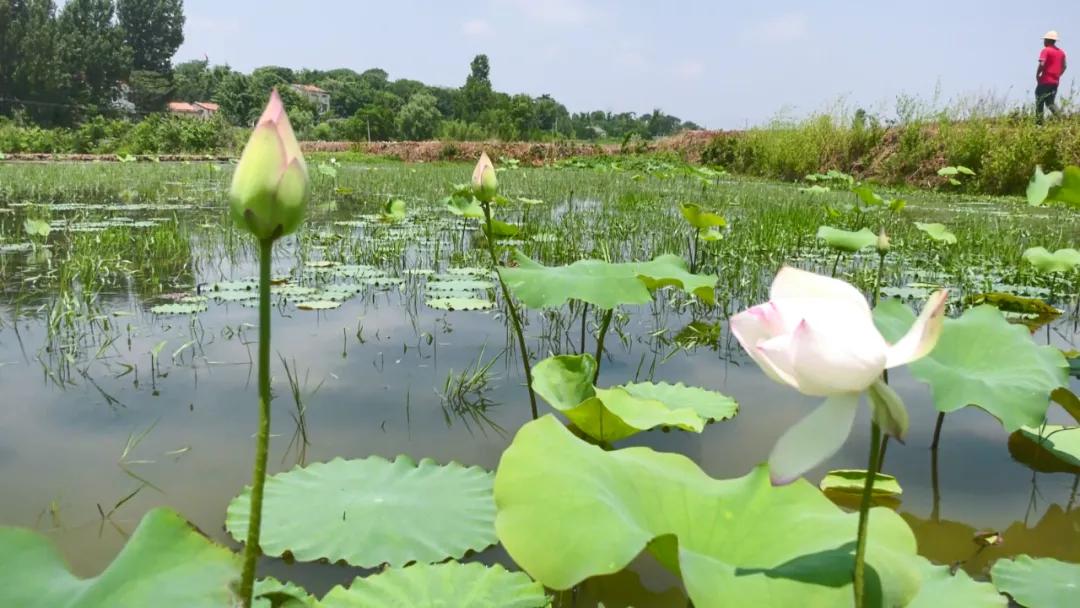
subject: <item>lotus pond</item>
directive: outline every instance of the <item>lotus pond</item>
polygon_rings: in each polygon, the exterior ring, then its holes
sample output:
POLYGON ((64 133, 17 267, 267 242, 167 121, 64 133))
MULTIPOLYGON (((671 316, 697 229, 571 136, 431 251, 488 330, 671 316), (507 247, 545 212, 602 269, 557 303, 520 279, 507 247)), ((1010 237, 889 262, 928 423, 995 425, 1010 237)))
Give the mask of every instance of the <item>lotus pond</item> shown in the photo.
MULTIPOLYGON (((934 290, 949 288, 943 341, 926 360, 889 372, 888 380, 911 414, 905 442, 887 441, 874 503, 900 517, 872 519, 869 558, 882 604, 998 606, 1007 602, 986 580, 1024 606, 1057 606, 1080 570, 1080 469, 1078 364, 1080 269, 1049 252, 1080 245, 1080 214, 1074 209, 932 192, 876 193, 738 179, 720 173, 646 158, 529 168, 499 160, 498 251, 522 319, 535 390, 536 422, 513 327, 473 202, 451 195, 472 169, 457 164, 346 163, 312 160, 312 197, 306 224, 274 249, 271 474, 295 471, 268 484, 259 575, 300 585, 330 606, 429 606, 394 593, 460 594, 459 578, 487 592, 455 606, 689 606, 782 605, 792 598, 820 607, 850 602, 850 575, 830 576, 848 563, 870 438, 870 409, 861 408, 844 448, 790 487, 771 488, 763 465, 780 435, 821 403, 770 379, 747 355, 730 329, 729 317, 769 298, 770 282, 784 265, 845 279, 879 304, 875 318, 885 338, 896 341, 934 290), (918 546, 916 577, 889 560, 909 528, 918 546), (883 230, 891 242, 883 258, 873 246, 883 230), (586 258, 611 264, 571 266, 586 258)), ((116 555, 157 527, 176 530, 167 505, 217 543, 236 551, 244 537, 255 424, 258 248, 232 225, 225 198, 233 166, 210 163, 0 164, 0 523, 43 533, 80 579, 125 566, 116 555)), ((1 536, 0 580, 72 580, 63 564, 20 570, 35 540, 1 536)), ((265 605, 315 605, 297 587, 264 590, 265 605)), ((44 599, 23 605, 107 606, 44 599)))

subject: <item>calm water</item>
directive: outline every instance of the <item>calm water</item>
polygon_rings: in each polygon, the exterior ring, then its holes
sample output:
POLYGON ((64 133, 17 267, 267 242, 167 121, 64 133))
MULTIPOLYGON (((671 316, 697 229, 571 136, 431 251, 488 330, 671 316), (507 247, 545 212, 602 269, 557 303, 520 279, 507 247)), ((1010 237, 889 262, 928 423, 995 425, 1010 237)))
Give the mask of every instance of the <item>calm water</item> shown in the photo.
MULTIPOLYGON (((4 281, 0 355, 0 474, 4 482, 0 524, 34 527, 50 535, 79 575, 95 574, 110 561, 148 508, 170 505, 217 541, 236 547, 222 527, 227 503, 249 480, 257 413, 254 380, 256 310, 239 302, 210 304, 196 317, 151 315, 149 306, 169 301, 162 294, 210 289, 215 282, 253 276, 249 253, 224 235, 218 203, 195 203, 202 210, 124 210, 124 217, 161 218, 161 225, 192 225, 189 256, 149 288, 140 274, 119 277, 93 297, 90 311, 63 317, 57 310, 58 286, 40 277, 62 272, 63 237, 53 234, 51 258, 32 251, 0 253, 4 281), (48 328, 59 314, 58 332, 48 328)), ((288 470, 299 462, 403 454, 495 468, 515 429, 530 418, 517 354, 501 356, 491 369, 482 420, 457 410, 440 395, 448 376, 503 353, 509 340, 499 311, 445 312, 426 307, 415 278, 403 286, 371 287, 333 311, 302 311, 283 299, 274 310, 273 345, 300 383, 308 445, 297 438, 296 407, 282 360, 275 355, 271 472, 288 470)), ((937 463, 938 489, 933 488, 929 445, 936 415, 927 388, 902 371, 890 377, 912 414, 908 445, 889 445, 885 471, 898 477, 904 491, 899 509, 917 531, 922 552, 939 562, 969 560, 968 569, 980 573, 995 556, 1023 552, 1080 562, 1080 508, 1075 508, 1076 476, 1036 473, 1011 459, 1000 423, 980 410, 969 408, 946 417, 937 463), (980 530, 1006 531, 1004 545, 978 553, 971 535, 980 530)), ((716 389, 737 399, 742 407, 734 419, 708 426, 703 434, 646 432, 623 443, 686 454, 713 477, 739 477, 766 458, 776 438, 817 403, 768 380, 741 352, 723 324, 717 347, 678 348, 670 337, 692 320, 723 321, 722 311, 679 310, 664 296, 654 306, 625 307, 626 316, 610 336, 600 386, 648 377, 716 389)), ((363 261, 399 277, 401 265, 438 271, 483 259, 466 253, 470 243, 449 220, 429 243, 380 265, 368 248, 363 261)), ((335 258, 341 245, 326 235, 317 241, 283 246, 274 271, 301 284, 313 276, 304 261, 335 258)), ((266 561, 264 572, 296 580, 318 594, 359 574, 354 568, 266 561)), ((552 318, 533 312, 528 328, 535 361, 554 349, 578 345, 578 320, 562 319, 569 333, 552 343, 552 318)), ((864 410, 845 449, 807 477, 816 482, 828 468, 865 468, 869 421, 864 410)), ((670 605, 673 580, 644 558, 636 565, 659 605, 670 605)), ((338 208, 321 228, 354 239, 369 238, 375 224, 335 225, 332 221, 359 217, 355 209, 338 208)), ((1048 338, 1058 345, 1075 349, 1075 327, 1067 320, 1056 323, 1048 338)), ((595 213, 596 200, 553 207, 550 218, 561 223, 567 213, 595 213)), ((604 588, 630 588, 628 579, 617 579, 582 592, 577 601, 586 603, 604 588)), ((117 212, 54 211, 51 218, 117 217, 117 212)), ((512 563, 497 546, 474 558, 512 563)), ((9 230, 27 210, 15 207, 5 220, 9 230)), ((1064 414, 1052 407, 1052 422, 1065 423, 1064 414)), ((636 591, 638 605, 650 605, 645 591, 636 591)), ((145 238, 132 229, 131 242, 145 238)))

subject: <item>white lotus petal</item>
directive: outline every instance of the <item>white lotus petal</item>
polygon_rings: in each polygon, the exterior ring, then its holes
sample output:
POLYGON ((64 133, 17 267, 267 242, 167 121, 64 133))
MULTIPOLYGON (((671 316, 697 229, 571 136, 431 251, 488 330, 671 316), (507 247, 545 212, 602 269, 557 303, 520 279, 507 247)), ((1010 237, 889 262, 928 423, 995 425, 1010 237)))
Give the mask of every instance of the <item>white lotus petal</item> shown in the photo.
POLYGON ((775 486, 790 483, 837 452, 850 434, 859 401, 859 393, 846 393, 832 396, 805 418, 788 429, 778 440, 769 457, 770 478, 775 486))
POLYGON ((940 290, 930 297, 918 318, 906 334, 895 344, 889 348, 886 366, 891 368, 903 365, 917 360, 929 354, 935 347, 943 329, 944 317, 948 294, 946 290, 940 290))

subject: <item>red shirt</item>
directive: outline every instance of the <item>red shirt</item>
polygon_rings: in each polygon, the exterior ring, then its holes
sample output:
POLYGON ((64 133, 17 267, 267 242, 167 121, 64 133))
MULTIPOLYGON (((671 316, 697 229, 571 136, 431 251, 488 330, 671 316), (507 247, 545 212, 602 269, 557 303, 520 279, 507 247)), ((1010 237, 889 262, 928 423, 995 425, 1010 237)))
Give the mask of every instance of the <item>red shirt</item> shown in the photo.
POLYGON ((1066 59, 1065 51, 1053 46, 1043 48, 1039 60, 1043 67, 1042 75, 1038 80, 1038 84, 1051 85, 1058 85, 1063 71, 1066 59))

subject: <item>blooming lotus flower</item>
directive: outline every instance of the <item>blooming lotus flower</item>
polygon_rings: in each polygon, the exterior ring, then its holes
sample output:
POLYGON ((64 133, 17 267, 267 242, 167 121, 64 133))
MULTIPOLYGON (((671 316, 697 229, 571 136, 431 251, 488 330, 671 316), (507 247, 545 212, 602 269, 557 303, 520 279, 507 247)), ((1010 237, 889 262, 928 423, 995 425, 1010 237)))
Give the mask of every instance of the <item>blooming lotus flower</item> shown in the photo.
POLYGON ((497 180, 494 166, 486 152, 482 152, 481 156, 473 171, 472 180, 474 195, 479 201, 486 203, 490 202, 495 196, 497 192, 497 180))
POLYGON ((890 345, 874 326, 870 308, 862 294, 847 282, 785 267, 776 276, 771 286, 769 302, 748 309, 731 318, 732 331, 742 346, 768 376, 807 395, 825 397, 823 404, 781 436, 769 457, 772 482, 777 485, 789 483, 836 452, 850 433, 861 395, 878 382, 884 370, 912 362, 928 354, 936 344, 942 328, 947 292, 943 290, 934 294, 909 332, 898 342, 890 345))
POLYGON ((272 240, 295 231, 303 219, 309 188, 307 167, 276 88, 271 94, 269 101, 244 149, 234 174, 230 191, 231 211, 235 222, 248 230, 261 240, 272 240))

